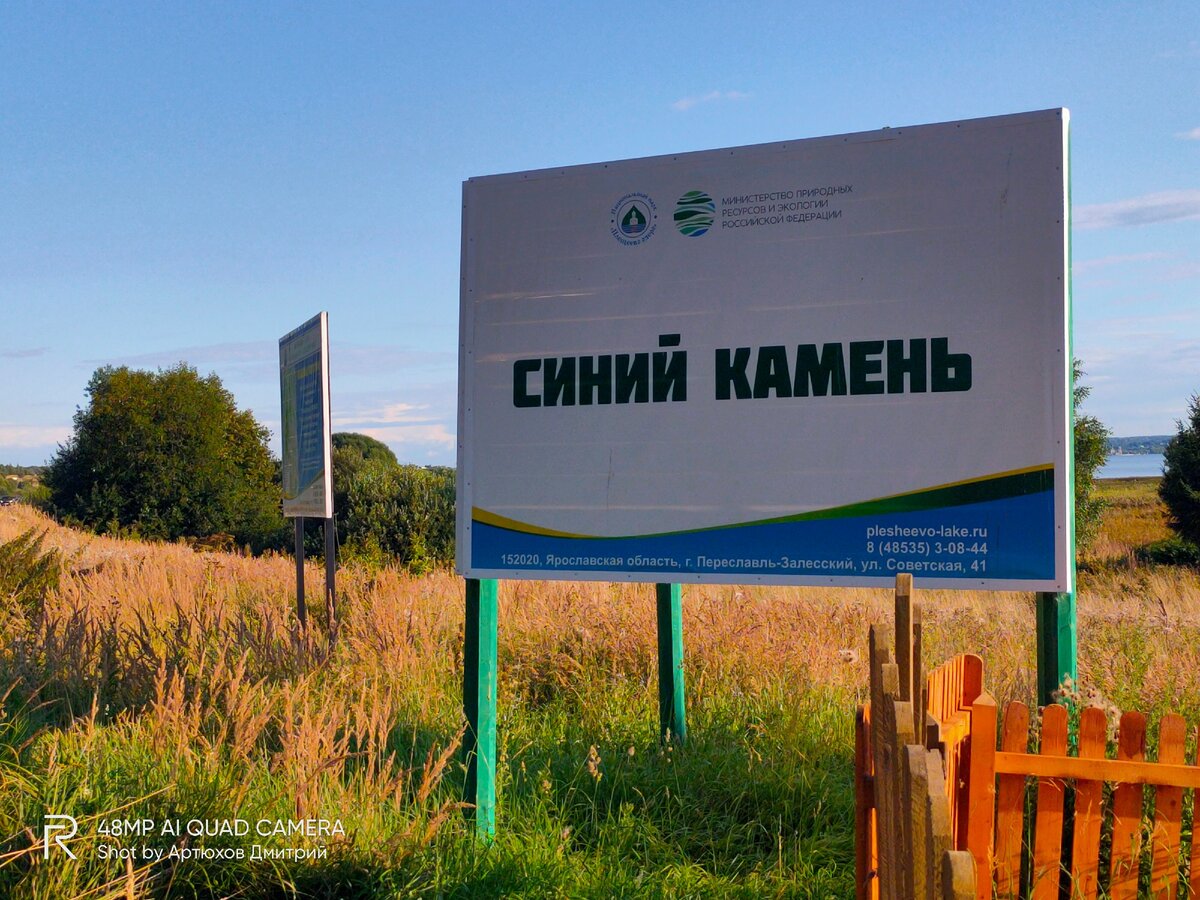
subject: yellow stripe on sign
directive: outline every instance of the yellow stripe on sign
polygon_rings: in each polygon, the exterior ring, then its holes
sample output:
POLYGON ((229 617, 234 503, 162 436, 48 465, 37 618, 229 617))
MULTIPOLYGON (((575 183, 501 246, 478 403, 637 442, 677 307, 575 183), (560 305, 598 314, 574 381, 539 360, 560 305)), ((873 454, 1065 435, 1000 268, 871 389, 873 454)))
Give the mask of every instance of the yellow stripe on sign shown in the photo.
POLYGON ((472 520, 476 522, 519 532, 543 536, 574 538, 588 538, 594 536, 554 530, 534 525, 499 515, 477 507, 472 508, 472 520))

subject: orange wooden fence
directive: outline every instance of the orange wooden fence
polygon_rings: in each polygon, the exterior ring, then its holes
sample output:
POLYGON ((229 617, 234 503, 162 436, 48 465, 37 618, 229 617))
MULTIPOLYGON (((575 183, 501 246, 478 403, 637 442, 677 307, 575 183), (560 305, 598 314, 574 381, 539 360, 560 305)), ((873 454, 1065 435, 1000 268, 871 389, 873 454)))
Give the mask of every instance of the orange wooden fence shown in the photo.
POLYGON ((871 704, 859 709, 856 732, 856 864, 857 898, 889 900, 966 900, 975 897, 974 866, 969 853, 954 850, 950 808, 941 747, 927 746, 923 709, 925 689, 920 650, 921 612, 911 604, 911 577, 897 579, 897 629, 875 625, 870 631, 871 704), (921 727, 919 736, 914 721, 914 709, 921 727))
MULTIPOLYGON (((1121 716, 1116 739, 1116 759, 1107 758, 1108 724, 1103 710, 1088 707, 1079 713, 1076 754, 1069 753, 1068 709, 1058 705, 1042 709, 1037 750, 1029 750, 1031 713, 1023 703, 1013 702, 1005 707, 999 750, 983 752, 982 741, 971 759, 970 803, 980 806, 978 830, 971 838, 977 846, 993 845, 994 892, 990 883, 977 890, 977 897, 1029 897, 1035 900, 1056 900, 1064 890, 1070 898, 1098 898, 1102 882, 1107 881, 1107 896, 1115 900, 1135 900, 1140 896, 1177 899, 1181 883, 1186 885, 1185 898, 1200 893, 1200 842, 1194 840, 1184 853, 1182 834, 1185 789, 1200 789, 1200 767, 1185 764, 1186 724, 1178 715, 1165 715, 1159 724, 1157 761, 1146 761, 1146 720, 1142 712, 1128 711, 1121 716), (974 796, 977 781, 998 780, 996 789, 974 796), (1102 836, 1106 830, 1110 836, 1109 852, 1102 854, 1102 836), (1026 804, 1027 789, 1034 792, 1033 804, 1026 804), (1104 783, 1114 785, 1106 802, 1104 783), (1073 816, 1065 817, 1067 803, 1073 804, 1073 816)), ((982 705, 977 714, 995 721, 995 708, 982 705)))
POLYGON ((1008 703, 998 729, 997 704, 984 689, 982 659, 972 655, 957 656, 925 677, 922 672, 920 608, 912 603, 910 578, 897 578, 895 630, 873 625, 870 634, 871 703, 859 710, 856 746, 856 868, 859 898, 1008 898, 1093 900, 1102 894, 1113 899, 1200 897, 1200 841, 1188 841, 1184 832, 1185 791, 1200 788, 1200 764, 1186 765, 1187 726, 1179 715, 1164 715, 1159 727, 1157 760, 1146 761, 1146 720, 1141 712, 1124 712, 1117 732, 1115 759, 1108 759, 1108 723, 1102 709, 1079 709, 1072 739, 1067 706, 1049 706, 1033 715, 1023 703, 1008 703))

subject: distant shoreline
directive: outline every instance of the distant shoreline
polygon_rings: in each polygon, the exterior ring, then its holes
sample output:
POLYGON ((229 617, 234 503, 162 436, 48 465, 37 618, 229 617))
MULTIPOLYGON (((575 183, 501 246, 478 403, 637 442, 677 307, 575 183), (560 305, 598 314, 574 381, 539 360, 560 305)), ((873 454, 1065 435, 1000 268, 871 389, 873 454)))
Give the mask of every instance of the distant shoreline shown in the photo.
POLYGON ((1110 455, 1124 456, 1162 454, 1174 435, 1144 435, 1121 437, 1110 437, 1107 442, 1110 455))

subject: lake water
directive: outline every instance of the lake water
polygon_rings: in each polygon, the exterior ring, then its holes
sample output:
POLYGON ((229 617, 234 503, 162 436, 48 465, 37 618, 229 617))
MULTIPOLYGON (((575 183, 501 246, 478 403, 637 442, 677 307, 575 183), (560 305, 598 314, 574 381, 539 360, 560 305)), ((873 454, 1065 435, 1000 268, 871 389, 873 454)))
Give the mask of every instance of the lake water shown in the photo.
POLYGON ((1097 470, 1096 477, 1100 479, 1106 479, 1136 477, 1154 477, 1161 476, 1164 459, 1163 454, 1111 454, 1104 466, 1097 470))

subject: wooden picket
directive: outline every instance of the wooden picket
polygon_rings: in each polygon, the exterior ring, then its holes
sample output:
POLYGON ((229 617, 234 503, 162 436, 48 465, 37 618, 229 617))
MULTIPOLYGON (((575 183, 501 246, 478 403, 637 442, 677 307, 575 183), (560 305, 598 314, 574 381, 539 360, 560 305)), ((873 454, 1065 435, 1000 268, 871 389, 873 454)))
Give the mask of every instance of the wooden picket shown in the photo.
POLYGON ((1150 897, 1200 896, 1200 840, 1184 841, 1183 826, 1186 792, 1200 790, 1200 764, 1186 764, 1187 725, 1178 715, 1165 715, 1159 724, 1157 760, 1146 761, 1146 717, 1136 710, 1123 713, 1116 734, 1116 759, 1108 759, 1109 734, 1105 711, 1093 708, 1079 709, 1072 756, 1068 708, 1055 705, 1033 712, 1019 701, 1006 704, 1002 718, 984 686, 982 659, 973 655, 961 655, 923 675, 921 608, 913 603, 910 578, 897 578, 895 628, 876 625, 870 631, 870 703, 858 710, 856 738, 856 866, 858 899, 957 898, 1032 900, 1095 900, 1104 886, 1106 898, 1134 900, 1148 873, 1150 897), (1152 799, 1153 818, 1143 815, 1152 799), (1114 786, 1105 803, 1105 783, 1114 786))
MULTIPOLYGON (((1103 778, 1082 778, 1076 779, 1075 807, 1071 875, 1075 890, 1082 900, 1095 900, 1098 891, 1099 859, 1103 818, 1102 804, 1103 796, 1103 778)), ((1105 758, 1107 723, 1104 711, 1097 708, 1086 708, 1081 712, 1078 743, 1079 747, 1078 758, 1082 760, 1100 760, 1105 758)))
MULTIPOLYGON (((1063 779, 1039 778, 1037 788, 1035 834, 1031 868, 1032 890, 1030 895, 1033 900, 1057 900, 1062 862, 1062 840, 1067 783, 1063 779)), ((1046 756, 1066 756, 1069 742, 1067 709, 1059 705, 1053 705, 1043 709, 1040 754, 1046 756)))
MULTIPOLYGON (((1023 841, 1025 783, 1023 776, 1011 774, 1000 776, 996 792, 996 820, 994 844, 994 876, 1000 897, 1019 894, 1023 841)), ((1025 751, 1028 738, 1028 712, 1022 706, 1010 710, 1012 714, 1006 715, 1001 736, 1001 747, 1003 751, 1021 753, 1025 751)), ((986 775, 981 766, 980 773, 986 775)))
MULTIPOLYGON (((1184 792, 1181 786, 1159 786, 1155 800, 1155 818, 1151 839, 1154 854, 1151 870, 1151 890, 1172 899, 1177 896, 1184 792)), ((1164 716, 1160 722, 1158 762, 1170 765, 1181 765, 1185 764, 1186 724, 1182 717, 1173 714, 1164 716)))
POLYGON ((981 656, 965 654, 953 658, 930 673, 927 680, 926 746, 940 750, 945 762, 947 793, 950 804, 951 830, 957 846, 965 846, 967 816, 964 755, 968 736, 972 702, 983 692, 983 662, 981 656))

